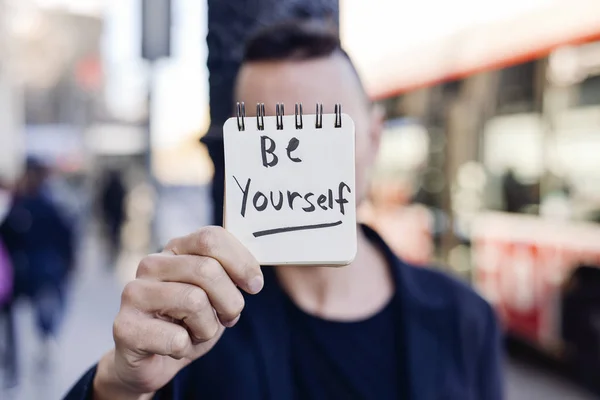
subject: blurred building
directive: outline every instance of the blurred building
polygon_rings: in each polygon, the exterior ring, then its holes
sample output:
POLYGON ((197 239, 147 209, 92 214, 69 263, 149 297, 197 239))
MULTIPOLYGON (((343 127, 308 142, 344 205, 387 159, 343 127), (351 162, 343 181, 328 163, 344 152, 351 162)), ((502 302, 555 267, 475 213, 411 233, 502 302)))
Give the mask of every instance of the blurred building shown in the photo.
POLYGON ((21 102, 15 115, 23 115, 15 136, 25 145, 25 152, 44 159, 58 169, 70 172, 84 169, 85 151, 82 132, 94 117, 102 84, 102 71, 99 53, 99 40, 102 29, 102 21, 99 16, 82 15, 58 8, 43 8, 31 1, 20 2, 4 0, 5 19, 3 39, 9 45, 5 59, 9 65, 11 84, 19 88, 21 102))
MULTIPOLYGON (((408 6, 382 1, 376 6, 345 2, 345 42, 373 98, 386 109, 389 120, 384 133, 372 197, 386 196, 390 186, 401 188, 403 196, 395 196, 396 214, 409 207, 426 206, 432 218, 412 219, 412 232, 406 232, 406 219, 382 218, 373 224, 393 240, 396 235, 422 237, 429 223, 429 243, 435 246, 427 260, 428 244, 421 242, 418 257, 424 265, 434 262, 472 283, 497 309, 508 332, 550 353, 575 362, 579 367, 597 371, 599 358, 586 358, 586 350, 599 347, 597 316, 600 309, 600 260, 600 39, 600 3, 583 0, 560 2, 530 0, 486 3, 485 7, 466 0, 448 3, 426 1, 408 6), (586 340, 574 339, 565 323, 580 320, 577 330, 589 334, 586 340), (352 30, 358 20, 374 29, 352 30), (365 7, 378 12, 365 22, 365 7)), ((401 256, 414 256, 415 245, 410 243, 408 248, 398 247, 401 256)))
POLYGON ((11 62, 11 54, 15 45, 11 39, 8 22, 10 17, 9 10, 4 2, 0 0, 0 116, 0 136, 2 144, 0 148, 0 180, 14 181, 20 172, 24 155, 24 145, 21 132, 23 121, 23 100, 21 87, 17 81, 15 67, 11 62))

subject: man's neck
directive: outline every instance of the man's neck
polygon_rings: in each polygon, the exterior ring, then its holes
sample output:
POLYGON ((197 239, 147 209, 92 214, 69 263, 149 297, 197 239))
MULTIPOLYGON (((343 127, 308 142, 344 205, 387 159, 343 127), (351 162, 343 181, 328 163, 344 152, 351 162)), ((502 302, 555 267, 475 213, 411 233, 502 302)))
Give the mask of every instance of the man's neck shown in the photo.
POLYGON ((361 320, 373 315, 383 308, 390 300, 394 292, 394 285, 390 268, 381 252, 366 238, 362 230, 358 227, 358 249, 355 261, 348 266, 337 268, 333 267, 289 266, 276 267, 276 272, 281 285, 296 305, 308 313, 328 320, 351 321, 361 320))

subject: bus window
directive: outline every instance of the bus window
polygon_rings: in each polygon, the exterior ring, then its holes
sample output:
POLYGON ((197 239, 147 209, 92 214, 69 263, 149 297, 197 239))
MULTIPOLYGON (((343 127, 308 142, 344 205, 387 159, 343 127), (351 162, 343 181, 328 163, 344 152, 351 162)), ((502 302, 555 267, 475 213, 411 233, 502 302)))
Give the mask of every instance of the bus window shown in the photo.
POLYGON ((600 74, 595 76, 589 77, 580 84, 579 91, 578 106, 585 106, 600 105, 600 74))
POLYGON ((535 61, 525 63, 509 67, 499 71, 500 76, 498 89, 497 106, 497 112, 500 114, 529 112, 535 111, 537 107, 536 92, 536 71, 538 63, 535 61))
POLYGON ((543 125, 541 116, 534 113, 526 113, 494 117, 485 124, 483 135, 483 162, 486 169, 489 173, 488 184, 484 201, 488 208, 513 212, 525 212, 537 203, 538 198, 536 190, 543 173, 543 125))

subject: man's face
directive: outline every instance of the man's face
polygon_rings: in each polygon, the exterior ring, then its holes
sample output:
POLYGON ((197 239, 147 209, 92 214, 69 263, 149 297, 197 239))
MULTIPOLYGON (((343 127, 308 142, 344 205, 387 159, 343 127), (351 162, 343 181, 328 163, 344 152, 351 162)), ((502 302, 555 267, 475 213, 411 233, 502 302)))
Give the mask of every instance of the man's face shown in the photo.
MULTIPOLYGON (((349 62, 340 55, 305 61, 254 62, 243 65, 238 76, 236 91, 236 101, 244 101, 248 106, 264 102, 267 115, 275 115, 275 103, 284 103, 288 115, 296 103, 302 103, 306 114, 312 114, 316 103, 323 103, 323 113, 333 113, 335 103, 341 103, 343 112, 349 115, 355 123, 356 135, 356 196, 358 203, 365 197, 368 186, 368 172, 377 154, 382 124, 382 115, 368 105, 360 84, 349 62)), ((247 107, 249 116, 255 115, 254 107, 247 107)))

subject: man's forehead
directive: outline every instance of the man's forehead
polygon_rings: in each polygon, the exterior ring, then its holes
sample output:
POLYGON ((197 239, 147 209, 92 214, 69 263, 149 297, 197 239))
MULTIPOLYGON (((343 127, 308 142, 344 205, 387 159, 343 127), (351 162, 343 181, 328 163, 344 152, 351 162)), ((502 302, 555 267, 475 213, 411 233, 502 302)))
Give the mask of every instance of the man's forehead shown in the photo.
MULTIPOLYGON (((260 102, 264 103, 268 114, 273 114, 276 103, 283 103, 287 106, 286 113, 292 113, 294 103, 302 103, 304 107, 304 113, 314 113, 315 103, 322 103, 326 112, 332 112, 335 103, 342 103, 348 108, 358 107, 359 103, 355 104, 361 97, 361 89, 352 69, 346 59, 338 55, 310 60, 301 60, 254 62, 243 65, 238 76, 236 101, 243 101, 250 105, 260 102)), ((248 114, 253 115, 256 111, 251 107, 247 107, 248 114)))

